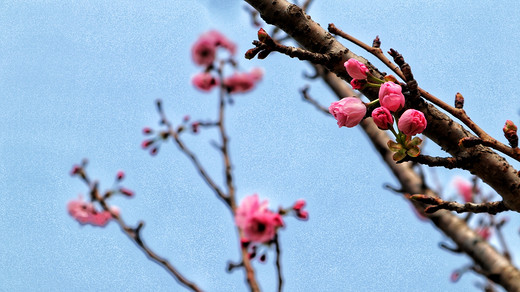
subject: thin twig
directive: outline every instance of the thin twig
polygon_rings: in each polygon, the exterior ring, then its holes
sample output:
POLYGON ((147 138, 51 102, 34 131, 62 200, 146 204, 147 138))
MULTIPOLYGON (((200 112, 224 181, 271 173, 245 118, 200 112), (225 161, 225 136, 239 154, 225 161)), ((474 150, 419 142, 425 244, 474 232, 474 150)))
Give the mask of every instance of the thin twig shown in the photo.
POLYGON ((280 292, 282 291, 283 279, 281 269, 281 265, 280 261, 281 255, 281 250, 280 250, 278 234, 276 234, 274 240, 276 252, 276 265, 278 281, 278 292, 280 292))
POLYGON ((326 115, 330 115, 330 113, 327 108, 326 108, 320 104, 317 100, 313 99, 308 93, 308 91, 310 87, 308 85, 306 86, 300 90, 303 99, 308 102, 314 106, 320 111, 326 114, 326 115))
POLYGON ((407 156, 403 159, 396 163, 400 163, 408 161, 416 162, 422 164, 432 167, 444 167, 450 169, 459 168, 463 168, 465 162, 461 158, 449 157, 435 157, 427 155, 418 155, 417 157, 413 157, 407 156))
POLYGON ((425 213, 433 213, 439 210, 444 210, 455 211, 458 213, 470 212, 475 213, 488 213, 494 215, 500 212, 511 210, 504 203, 503 201, 493 202, 489 202, 478 204, 470 202, 463 204, 457 202, 449 201, 445 201, 439 198, 420 194, 417 194, 410 197, 413 201, 414 200, 425 204, 432 205, 425 208, 425 213))

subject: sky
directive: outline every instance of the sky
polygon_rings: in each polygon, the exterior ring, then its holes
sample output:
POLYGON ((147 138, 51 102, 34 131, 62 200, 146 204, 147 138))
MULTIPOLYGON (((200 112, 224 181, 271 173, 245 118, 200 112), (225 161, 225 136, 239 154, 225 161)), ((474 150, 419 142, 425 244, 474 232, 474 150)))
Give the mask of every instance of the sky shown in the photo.
MULTIPOLYGON (((239 260, 237 236, 230 213, 203 182, 194 168, 172 143, 164 144, 155 158, 140 148, 143 126, 158 128, 158 116, 153 102, 160 97, 170 121, 178 124, 187 113, 194 119, 207 120, 216 117, 217 95, 195 91, 189 79, 201 70, 191 62, 190 47, 200 34, 213 28, 220 31, 237 44, 239 57, 250 47, 257 34, 241 1, 44 1, 2 1, 0 5, 0 118, 3 127, 0 133, 0 238, 0 291, 185 291, 166 271, 148 259, 112 222, 103 228, 77 224, 67 213, 66 203, 89 189, 69 173, 73 165, 87 157, 89 175, 99 180, 101 188, 110 188, 119 169, 127 173, 123 185, 135 191, 135 198, 113 198, 124 220, 134 226, 140 219, 146 222, 142 235, 148 245, 206 291, 246 291, 243 272, 225 273, 227 262, 239 260)), ((457 284, 449 281, 451 272, 471 262, 467 257, 446 252, 438 247, 440 242, 449 242, 431 224, 418 221, 405 199, 383 188, 383 184, 398 185, 359 129, 338 128, 335 121, 302 101, 298 90, 310 83, 310 94, 326 106, 336 98, 321 82, 302 79, 303 72, 312 73, 311 66, 279 54, 272 54, 265 60, 238 59, 241 70, 262 67, 266 75, 253 93, 238 95, 228 111, 227 125, 238 199, 254 193, 269 201, 272 209, 289 206, 300 197, 307 201, 310 220, 306 222, 286 217, 286 226, 280 233, 285 291, 472 291, 480 278, 468 273, 457 284)), ((371 1, 314 1, 308 14, 324 27, 330 22, 369 44, 379 34, 385 51, 392 47, 403 54, 420 86, 451 104, 457 91, 465 95, 465 111, 490 134, 505 143, 501 130, 506 118, 519 123, 516 68, 520 67, 519 47, 520 3, 513 1, 392 1, 371 1)), ((211 144, 217 134, 209 130, 196 135, 185 135, 187 145, 196 152, 210 174, 221 183, 221 159, 211 144)), ((276 290, 274 253, 269 250, 266 264, 253 263, 263 291, 276 290)), ((438 176, 447 197, 456 195, 449 183, 455 175, 471 178, 468 172, 437 169, 426 174, 438 176)), ((518 246, 518 215, 511 213, 505 236, 512 246, 518 246)), ((437 155, 442 152, 428 141, 424 152, 437 155)), ((368 58, 367 53, 343 41, 348 48, 368 58)), ((517 263, 519 250, 511 249, 517 263)), ((385 72, 381 64, 368 57, 385 72)))

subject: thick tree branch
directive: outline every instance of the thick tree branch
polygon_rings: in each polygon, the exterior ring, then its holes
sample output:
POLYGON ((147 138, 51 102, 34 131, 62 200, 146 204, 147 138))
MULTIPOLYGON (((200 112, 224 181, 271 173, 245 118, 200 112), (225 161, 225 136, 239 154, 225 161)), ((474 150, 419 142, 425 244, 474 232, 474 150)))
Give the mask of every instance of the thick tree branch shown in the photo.
MULTIPOLYGON (((520 271, 514 267, 508 259, 498 252, 487 242, 481 239, 479 235, 468 226, 464 220, 445 210, 441 210, 433 214, 425 214, 423 205, 415 203, 414 205, 418 212, 425 215, 428 218, 447 236, 457 245, 457 249, 465 253, 472 258, 475 263, 483 271, 485 276, 502 286, 509 291, 520 291, 520 271)), ((396 164, 392 158, 393 154, 388 148, 386 144, 390 138, 385 132, 378 129, 372 121, 366 120, 360 124, 387 166, 399 181, 401 185, 401 192, 414 193, 423 193, 433 197, 437 196, 431 189, 426 188, 421 176, 413 170, 410 163, 406 163, 396 164)), ((354 93, 342 80, 330 73, 323 74, 323 79, 336 94, 339 99, 345 96, 350 96, 354 93)))
MULTIPOLYGON (((486 147, 479 145, 469 149, 463 148, 458 145, 458 140, 473 135, 434 106, 420 99, 413 102, 410 106, 424 113, 429 125, 423 133, 442 148, 454 157, 473 157, 476 162, 465 168, 479 177, 503 197, 505 205, 515 211, 520 212, 520 178, 515 170, 505 159, 486 147)), ((379 70, 366 60, 354 54, 341 44, 307 15, 299 7, 284 0, 245 0, 259 11, 262 18, 268 23, 279 27, 292 37, 305 49, 314 53, 338 55, 343 57, 340 62, 326 65, 327 69, 343 79, 350 82, 351 78, 346 72, 343 63, 350 58, 355 58, 366 64, 377 78, 383 78, 379 70)), ((371 100, 378 99, 378 90, 373 88, 366 88, 361 92, 371 100)))

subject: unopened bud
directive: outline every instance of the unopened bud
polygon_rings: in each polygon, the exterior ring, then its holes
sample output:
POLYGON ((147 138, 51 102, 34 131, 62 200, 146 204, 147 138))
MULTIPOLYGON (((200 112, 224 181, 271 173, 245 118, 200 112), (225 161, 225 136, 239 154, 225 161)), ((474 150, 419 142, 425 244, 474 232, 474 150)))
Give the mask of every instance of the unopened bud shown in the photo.
POLYGON ((462 109, 464 104, 464 97, 461 95, 463 94, 457 93, 455 97, 455 108, 460 109, 462 109))
POLYGON ((124 178, 125 175, 123 171, 118 171, 116 177, 117 180, 120 181, 124 178))
POLYGON ((264 42, 264 44, 267 40, 271 39, 269 35, 267 33, 263 28, 260 28, 258 31, 258 39, 260 42, 264 42))
POLYGON ((509 142, 510 146, 514 148, 518 147, 518 142, 517 127, 512 121, 508 120, 507 120, 504 127, 503 128, 504 135, 509 142))

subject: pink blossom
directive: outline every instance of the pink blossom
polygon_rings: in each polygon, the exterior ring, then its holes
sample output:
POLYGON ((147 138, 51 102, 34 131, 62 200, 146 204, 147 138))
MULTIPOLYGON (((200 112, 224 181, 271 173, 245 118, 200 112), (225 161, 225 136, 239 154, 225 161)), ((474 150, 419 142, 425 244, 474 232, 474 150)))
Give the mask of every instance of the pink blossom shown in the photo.
POLYGON ((412 136, 416 134, 422 133, 425 129, 427 125, 427 122, 423 113, 414 109, 408 109, 403 113, 399 119, 398 123, 398 127, 404 134, 412 136))
POLYGON ((192 77, 192 82, 194 86, 198 89, 202 91, 209 91, 214 87, 218 85, 218 83, 217 79, 213 77, 210 73, 204 72, 202 72, 197 74, 192 77))
POLYGON ((194 62, 198 65, 204 66, 208 66, 213 63, 216 56, 216 51, 218 46, 225 48, 230 51, 232 55, 236 53, 236 48, 235 44, 230 41, 223 35, 219 32, 215 30, 211 30, 201 35, 192 47, 192 58, 194 62))
POLYGON ((211 38, 204 38, 201 36, 194 44, 192 47, 192 58, 196 65, 207 66, 213 63, 216 56, 216 45, 215 41, 211 38))
POLYGON ((369 71, 365 64, 362 63, 355 59, 352 58, 347 61, 344 64, 348 74, 353 78, 358 79, 365 79, 367 78, 367 74, 369 71))
POLYGON ((347 97, 332 103, 329 107, 329 111, 334 117, 337 121, 338 126, 340 127, 344 126, 349 127, 353 127, 360 123, 364 117, 366 113, 366 107, 360 99, 353 97, 347 97))
POLYGON ((261 80, 263 73, 261 69, 256 68, 248 72, 237 72, 230 76, 224 79, 224 84, 227 88, 230 93, 244 93, 249 91, 253 89, 257 82, 261 80))
POLYGON ((458 176, 453 179, 452 183, 458 191, 459 195, 463 198, 465 202, 473 202, 473 187, 472 183, 465 179, 461 177, 458 176))
POLYGON ((391 111, 394 112, 405 106, 405 98, 402 92, 400 85, 393 82, 385 82, 381 87, 379 91, 379 99, 381 106, 385 107, 391 111))
MULTIPOLYGON (((95 208, 93 204, 89 202, 84 202, 81 194, 78 199, 70 201, 67 205, 68 213, 81 224, 91 224, 97 226, 105 226, 112 217, 109 211, 104 211, 98 212, 95 208)), ((117 208, 113 207, 111 210, 116 214, 120 214, 117 208)))
POLYGON ((244 233, 245 239, 255 242, 266 243, 273 239, 276 233, 277 228, 283 226, 283 222, 282 218, 278 213, 274 213, 267 209, 268 201, 266 200, 260 203, 257 195, 255 194, 244 198, 244 199, 236 210, 235 215, 235 223, 244 233))
POLYGON ((377 126, 378 128, 383 130, 387 130, 392 126, 394 121, 393 117, 388 109, 384 107, 379 107, 375 109, 374 109, 372 113, 372 117, 374 122, 377 126))

